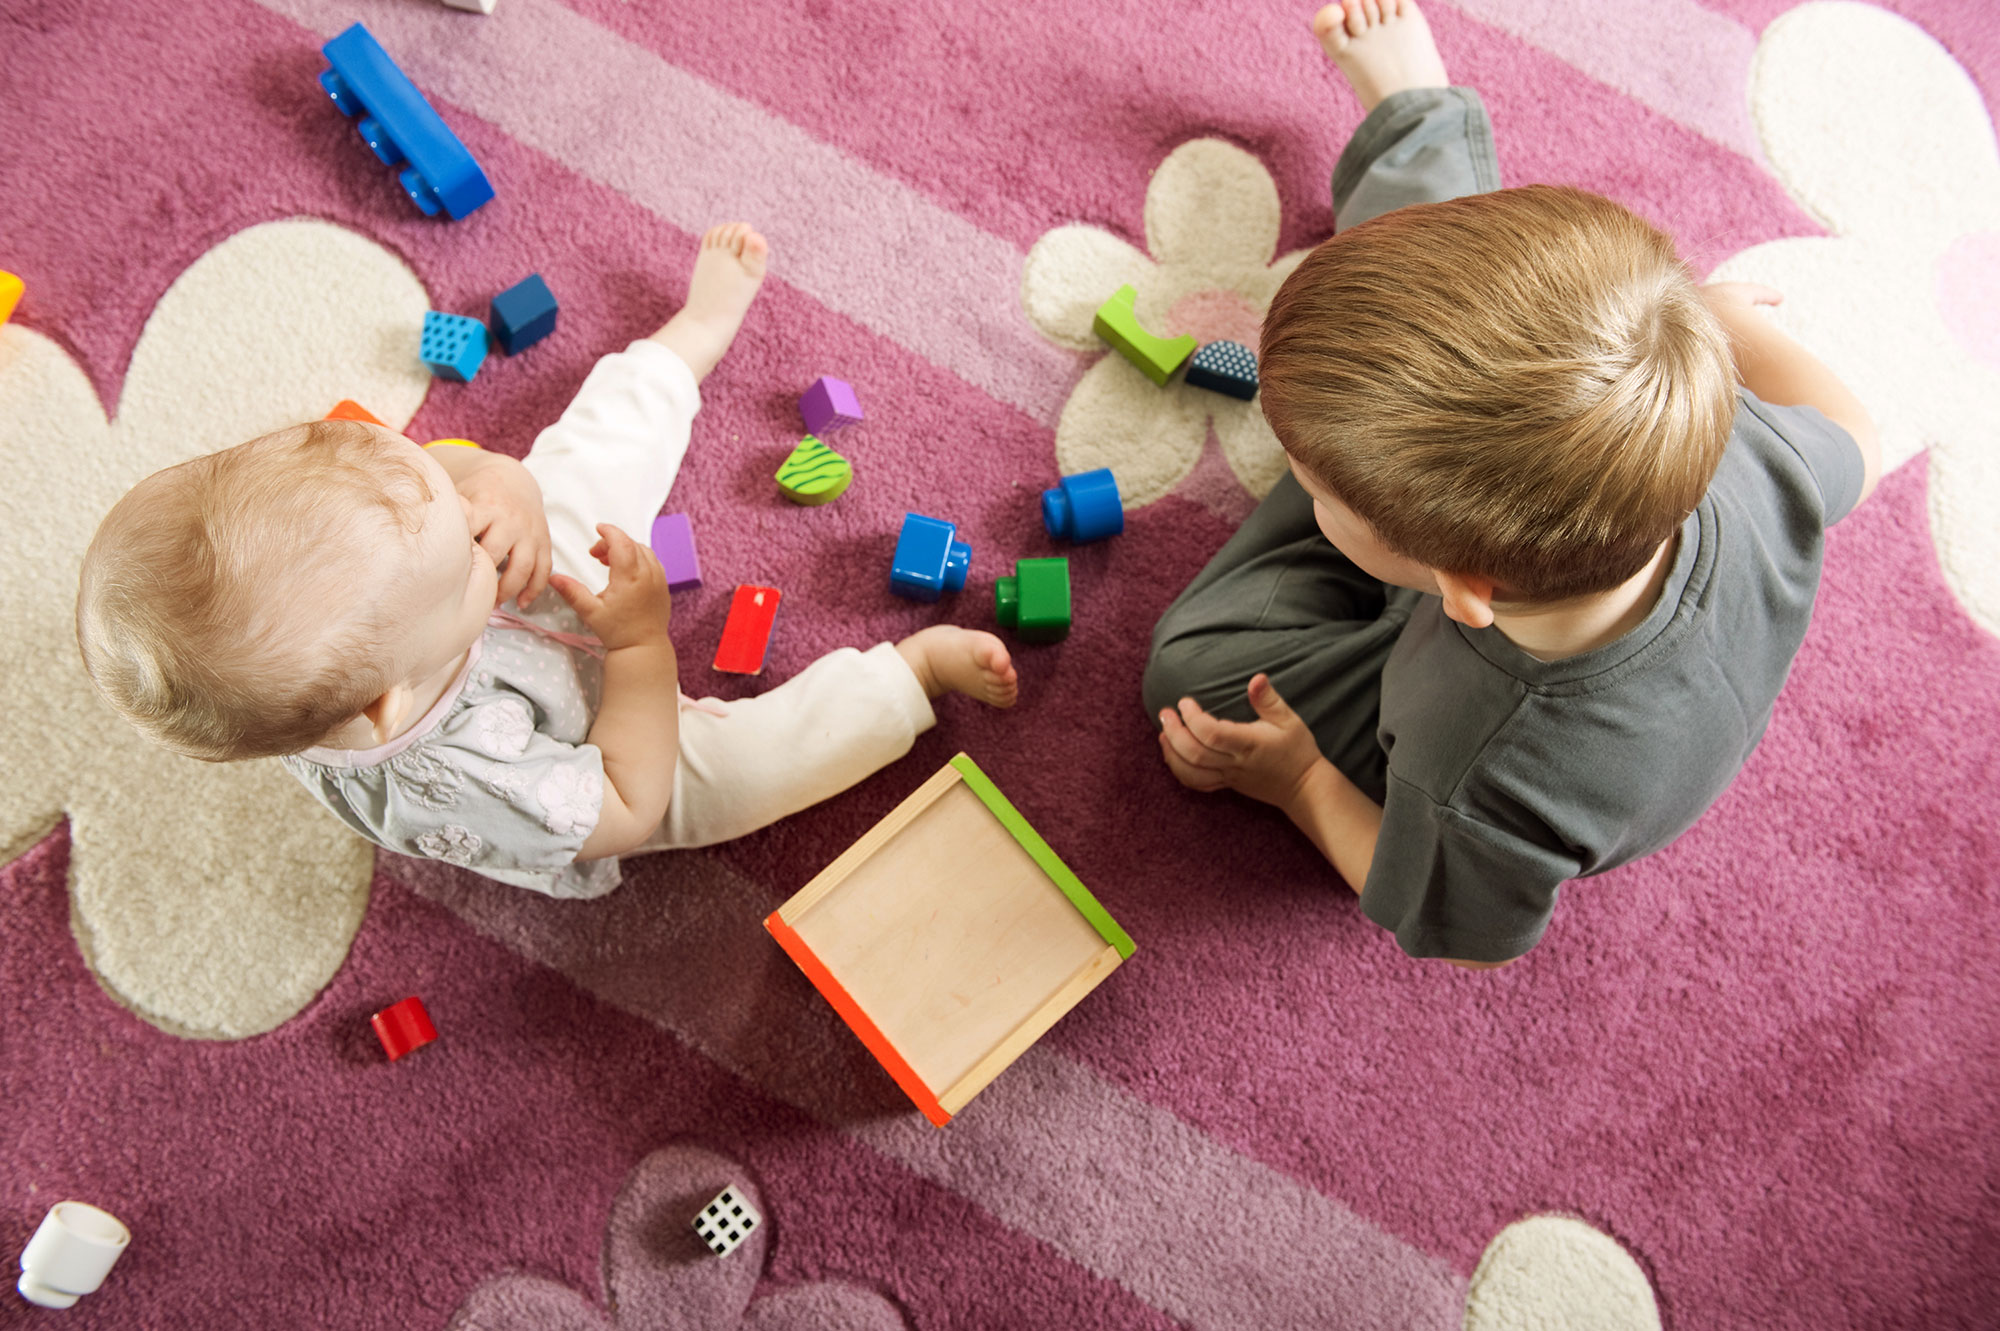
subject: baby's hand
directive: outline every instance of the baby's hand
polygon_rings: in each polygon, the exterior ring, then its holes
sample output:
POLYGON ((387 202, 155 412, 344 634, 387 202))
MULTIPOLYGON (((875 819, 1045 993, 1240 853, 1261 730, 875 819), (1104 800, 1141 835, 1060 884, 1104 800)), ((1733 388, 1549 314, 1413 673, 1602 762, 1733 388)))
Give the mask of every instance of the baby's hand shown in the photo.
POLYGON ((517 598, 522 609, 537 599, 549 580, 551 565, 551 542, 539 484, 519 461, 500 453, 480 453, 479 465, 462 470, 455 478, 456 487, 470 507, 469 522, 473 536, 502 571, 498 589, 498 605, 517 598))
POLYGON ((600 539, 591 549, 591 555, 610 569, 610 583, 601 595, 593 594, 583 583, 561 574, 551 574, 549 582, 608 650, 669 640, 671 597, 663 569, 651 549, 636 542, 616 526, 598 524, 600 539))

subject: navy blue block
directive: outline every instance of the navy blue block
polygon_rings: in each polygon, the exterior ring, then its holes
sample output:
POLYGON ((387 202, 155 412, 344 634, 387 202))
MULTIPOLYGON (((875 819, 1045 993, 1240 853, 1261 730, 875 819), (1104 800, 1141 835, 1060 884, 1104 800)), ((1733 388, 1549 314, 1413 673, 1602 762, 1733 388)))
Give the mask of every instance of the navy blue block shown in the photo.
POLYGON ((556 326, 558 304, 539 273, 534 273, 492 299, 490 324, 493 335, 507 354, 515 354, 551 334, 556 326))
POLYGON ((1254 399, 1258 390, 1258 373, 1256 355, 1242 344, 1231 341, 1217 341, 1201 347, 1190 361, 1184 381, 1191 386, 1207 389, 1245 400, 1254 399))

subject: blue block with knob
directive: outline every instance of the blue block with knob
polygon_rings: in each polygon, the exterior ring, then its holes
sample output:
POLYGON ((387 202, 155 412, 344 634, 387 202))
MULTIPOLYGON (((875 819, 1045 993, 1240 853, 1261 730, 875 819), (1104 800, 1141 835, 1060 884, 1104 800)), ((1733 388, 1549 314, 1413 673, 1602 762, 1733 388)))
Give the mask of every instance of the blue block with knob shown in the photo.
POLYGON ((1059 485, 1043 491, 1041 502, 1045 529, 1051 537, 1079 543, 1093 542, 1121 533, 1124 527, 1123 507, 1112 471, 1106 467, 1064 478, 1059 485))
POLYGON ((913 513, 906 513, 892 563, 889 588, 897 595, 924 602, 936 602, 945 591, 958 592, 966 585, 971 553, 969 545, 955 538, 955 524, 913 513))

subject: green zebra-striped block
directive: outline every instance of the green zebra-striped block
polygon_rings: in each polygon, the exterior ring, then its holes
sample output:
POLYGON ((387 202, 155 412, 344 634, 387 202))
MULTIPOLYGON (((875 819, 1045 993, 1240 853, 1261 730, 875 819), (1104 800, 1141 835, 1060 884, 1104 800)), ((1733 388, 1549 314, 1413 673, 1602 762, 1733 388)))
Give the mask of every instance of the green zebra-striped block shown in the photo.
POLYGON ((775 479, 787 498, 801 505, 816 506, 832 502, 847 489, 852 479, 852 467, 848 460, 811 435, 806 435, 775 473, 775 479))

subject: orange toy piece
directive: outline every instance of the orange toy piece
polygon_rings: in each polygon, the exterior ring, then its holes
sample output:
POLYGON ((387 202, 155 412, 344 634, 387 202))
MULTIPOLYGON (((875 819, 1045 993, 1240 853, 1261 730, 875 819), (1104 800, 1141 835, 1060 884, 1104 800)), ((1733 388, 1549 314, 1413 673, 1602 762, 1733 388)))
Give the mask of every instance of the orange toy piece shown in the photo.
POLYGON ((330 420, 336 419, 357 421, 386 427, 384 423, 352 400, 341 400, 322 418, 330 420))
POLYGON ((0 271, 0 324, 4 324, 10 317, 24 290, 24 284, 21 278, 10 272, 0 271))

